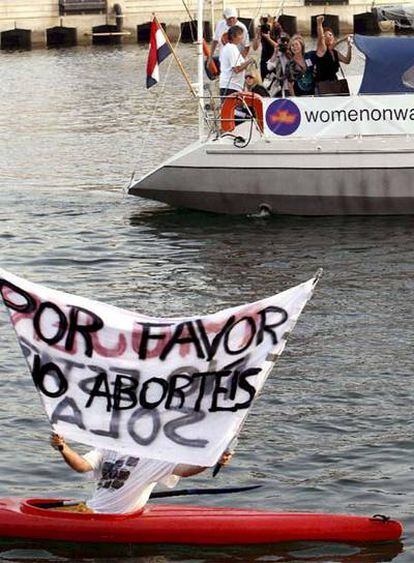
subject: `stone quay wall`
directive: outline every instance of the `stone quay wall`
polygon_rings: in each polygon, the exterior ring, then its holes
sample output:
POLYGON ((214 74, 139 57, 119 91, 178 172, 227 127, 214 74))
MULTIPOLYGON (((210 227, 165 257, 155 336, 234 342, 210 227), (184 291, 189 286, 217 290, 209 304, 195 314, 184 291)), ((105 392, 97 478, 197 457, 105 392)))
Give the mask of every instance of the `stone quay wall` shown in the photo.
MULTIPOLYGON (((108 0, 106 13, 86 13, 78 15, 60 15, 59 0, 0 0, 0 33, 16 28, 31 30, 33 46, 44 46, 46 42, 46 29, 61 25, 66 27, 77 28, 78 44, 91 44, 92 27, 108 24, 115 24, 114 3, 118 4, 122 10, 123 31, 125 35, 121 39, 125 42, 137 42, 137 26, 151 20, 152 13, 156 12, 159 20, 166 23, 168 32, 172 39, 177 37, 181 22, 190 20, 181 0, 120 0, 116 2, 108 0)), ((305 35, 309 35, 311 26, 311 17, 322 13, 338 15, 341 34, 350 33, 353 29, 353 15, 368 11, 371 5, 357 0, 350 0, 348 5, 317 5, 305 6, 303 0, 288 0, 283 3, 283 11, 275 2, 252 0, 235 0, 226 4, 237 7, 240 17, 257 19, 260 15, 280 13, 296 17, 298 30, 305 35), (260 5, 260 13, 257 12, 260 5)), ((213 14, 215 22, 219 19, 226 3, 222 0, 210 1, 206 0, 204 19, 210 22, 213 14)), ((196 0, 186 0, 191 12, 195 17, 196 0)), ((385 0, 378 0, 375 4, 390 3, 385 0)))

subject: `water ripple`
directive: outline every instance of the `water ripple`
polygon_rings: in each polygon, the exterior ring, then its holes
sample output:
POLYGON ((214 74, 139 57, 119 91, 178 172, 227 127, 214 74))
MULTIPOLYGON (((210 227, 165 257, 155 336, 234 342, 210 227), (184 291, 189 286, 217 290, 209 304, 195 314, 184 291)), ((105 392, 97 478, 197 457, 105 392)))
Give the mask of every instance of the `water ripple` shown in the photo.
MULTIPOLYGON (((233 218, 173 210, 159 204, 123 196, 121 191, 135 167, 142 173, 192 139, 196 133, 195 110, 176 71, 172 71, 168 86, 169 104, 160 106, 149 138, 144 138, 157 92, 143 90, 146 50, 132 46, 118 49, 80 49, 0 55, 2 78, 0 85, 0 194, 0 265, 34 281, 141 312, 162 315, 204 313, 264 297, 309 278, 321 265, 326 271, 313 298, 247 422, 233 465, 216 478, 217 485, 262 483, 264 487, 254 494, 199 500, 208 505, 241 505, 286 510, 368 513, 386 512, 405 521, 404 552, 400 544, 366 547, 312 545, 200 550, 154 548, 150 554, 130 550, 100 553, 99 548, 47 545, 45 553, 30 545, 0 545, 1 560, 87 560, 182 561, 392 561, 413 561, 414 504, 413 479, 412 291, 414 255, 412 218, 233 218)), ((0 313, 0 417, 3 447, 0 462, 0 495, 61 495, 83 499, 89 488, 79 476, 69 472, 48 445, 49 427, 3 309, 0 313)), ((192 46, 180 51, 189 66, 192 46)), ((211 486, 210 476, 202 475, 197 484, 211 486)))

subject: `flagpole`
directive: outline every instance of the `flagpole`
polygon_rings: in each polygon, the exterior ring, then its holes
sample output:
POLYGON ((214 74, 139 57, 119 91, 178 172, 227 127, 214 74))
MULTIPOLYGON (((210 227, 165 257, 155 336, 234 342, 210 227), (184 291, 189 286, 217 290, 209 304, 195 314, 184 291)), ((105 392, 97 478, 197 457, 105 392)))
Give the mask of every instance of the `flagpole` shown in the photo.
POLYGON ((197 29, 197 44, 198 66, 198 86, 199 108, 198 112, 199 130, 199 140, 203 139, 204 133, 204 100, 203 102, 204 94, 204 64, 203 41, 203 0, 198 0, 197 29))
POLYGON ((188 86, 190 91, 195 98, 197 98, 197 94, 193 87, 193 86, 185 70, 168 37, 162 26, 159 22, 155 14, 153 14, 154 18, 158 25, 165 39, 165 40, 169 47, 173 56, 188 86))
MULTIPOLYGON (((186 82, 191 93, 198 102, 199 130, 199 139, 203 138, 204 134, 204 120, 206 119, 204 111, 203 94, 204 65, 203 44, 203 30, 201 24, 201 41, 197 40, 199 65, 198 72, 198 94, 195 90, 183 66, 183 65, 163 28, 156 17, 155 13, 153 13, 153 17, 162 33, 186 82)), ((198 0, 201 5, 201 13, 203 0, 198 0)))

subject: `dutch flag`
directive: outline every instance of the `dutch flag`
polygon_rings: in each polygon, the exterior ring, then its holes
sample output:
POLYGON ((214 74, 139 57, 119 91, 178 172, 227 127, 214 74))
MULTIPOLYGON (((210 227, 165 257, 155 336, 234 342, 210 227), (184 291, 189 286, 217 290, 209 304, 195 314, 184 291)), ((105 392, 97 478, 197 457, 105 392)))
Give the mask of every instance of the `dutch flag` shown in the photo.
POLYGON ((150 42, 150 46, 147 67, 147 79, 146 84, 148 89, 159 82, 159 64, 171 53, 171 49, 167 43, 158 21, 155 16, 151 23, 150 42))

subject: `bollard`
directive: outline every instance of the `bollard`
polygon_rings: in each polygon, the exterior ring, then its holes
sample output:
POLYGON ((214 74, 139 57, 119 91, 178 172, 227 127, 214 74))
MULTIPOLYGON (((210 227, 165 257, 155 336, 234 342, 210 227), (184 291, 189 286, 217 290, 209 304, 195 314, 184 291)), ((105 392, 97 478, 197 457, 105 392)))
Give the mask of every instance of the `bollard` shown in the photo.
POLYGON ((0 48, 3 50, 31 50, 31 30, 15 28, 15 29, 5 31, 0 33, 0 48))
POLYGON ((105 25, 94 26, 92 29, 92 45, 117 45, 121 44, 122 40, 122 34, 119 34, 117 25, 103 24, 105 25))
MULTIPOLYGON (((150 41, 150 34, 151 26, 152 22, 145 22, 145 23, 137 25, 137 42, 140 43, 149 43, 150 41)), ((160 24, 164 31, 166 31, 166 24, 162 22, 160 22, 160 24)))
MULTIPOLYGON (((330 27, 337 38, 340 32, 339 23, 339 17, 335 15, 329 14, 319 14, 324 16, 323 27, 330 27)), ((314 15, 316 16, 311 16, 311 37, 317 37, 317 26, 316 19, 319 15, 314 15)))
POLYGON ((62 47, 71 47, 77 45, 77 29, 73 28, 60 26, 49 28, 46 31, 46 41, 47 47, 57 48, 62 47))
MULTIPOLYGON (((196 20, 181 22, 181 42, 186 43, 193 43, 197 41, 197 22, 196 20)), ((209 21, 203 21, 203 36, 206 41, 210 42, 212 38, 211 30, 211 26, 209 21)))
POLYGON ((353 30, 355 34, 370 35, 376 35, 380 33, 379 25, 376 16, 371 12, 363 12, 365 13, 354 14, 353 19, 353 30))
POLYGON ((297 19, 295 16, 291 16, 283 14, 279 16, 277 21, 279 22, 284 32, 285 32, 291 37, 296 34, 297 34, 297 19))

